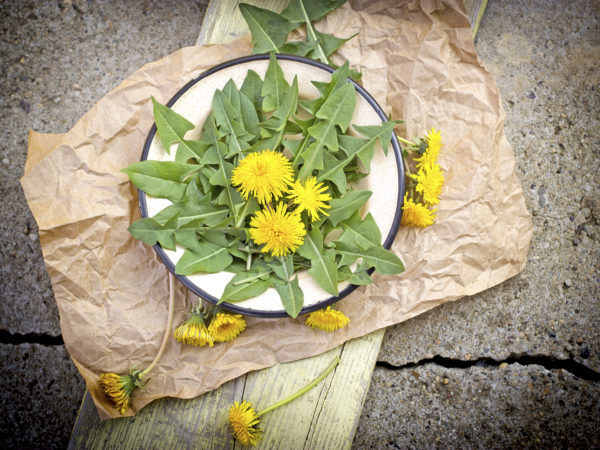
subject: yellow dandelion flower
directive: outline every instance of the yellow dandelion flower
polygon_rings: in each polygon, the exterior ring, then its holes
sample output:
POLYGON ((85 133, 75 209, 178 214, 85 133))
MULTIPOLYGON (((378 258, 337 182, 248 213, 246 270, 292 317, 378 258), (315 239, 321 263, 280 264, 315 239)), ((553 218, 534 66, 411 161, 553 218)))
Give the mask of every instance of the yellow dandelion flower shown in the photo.
POLYGON ((421 157, 414 159, 417 163, 417 168, 420 168, 428 164, 432 164, 436 163, 442 144, 441 132, 434 129, 431 129, 427 134, 425 139, 428 145, 426 150, 421 157))
POLYGON ((175 331, 174 336, 176 340, 185 344, 196 346, 203 346, 208 344, 211 348, 213 345, 213 338, 205 325, 202 313, 201 313, 199 308, 192 310, 190 318, 181 324, 175 331))
POLYGON ((307 211, 312 221, 318 220, 319 214, 329 215, 323 210, 332 207, 325 202, 331 200, 330 194, 326 193, 327 188, 322 182, 318 183, 316 177, 312 177, 307 179, 304 183, 297 181, 291 186, 288 196, 294 204, 298 205, 297 212, 307 211))
POLYGON ((229 423, 235 438, 244 446, 256 446, 262 437, 262 430, 258 427, 260 420, 249 402, 244 401, 240 404, 237 400, 231 407, 229 411, 229 423))
POLYGON ((269 208, 257 212, 255 216, 251 218, 249 233, 254 242, 259 245, 265 244, 261 251, 264 252, 270 252, 272 256, 276 257, 283 256, 295 251, 303 242, 303 237, 306 233, 304 226, 297 212, 288 212, 285 204, 279 203, 275 210, 269 208))
POLYGON ((105 373, 100 375, 99 383, 104 392, 115 408, 122 414, 123 414, 127 411, 131 394, 135 388, 142 386, 139 370, 131 370, 129 374, 123 376, 113 373, 105 373))
POLYGON ((284 155, 279 152, 269 150, 265 150, 261 152, 254 152, 245 157, 232 172, 232 185, 236 186, 246 201, 250 194, 254 196, 260 204, 265 205, 273 199, 277 200, 287 192, 289 184, 293 183, 293 170, 290 162, 284 155))
POLYGON ((213 338, 215 342, 227 342, 234 339, 246 329, 246 323, 242 316, 238 314, 231 314, 222 312, 218 312, 214 317, 208 327, 208 331, 213 338))
POLYGON ((405 194, 401 224, 404 225, 424 228, 433 224, 435 220, 435 211, 431 211, 424 205, 420 203, 416 203, 405 194))
POLYGON ((429 206, 439 203, 439 197, 441 193, 444 180, 443 172, 438 164, 428 163, 421 167, 416 175, 411 175, 411 178, 417 181, 416 191, 422 194, 424 203, 429 206))
POLYGON ((328 332, 332 332, 348 325, 350 321, 343 313, 328 306, 326 309, 319 310, 309 313, 306 319, 306 325, 328 332))

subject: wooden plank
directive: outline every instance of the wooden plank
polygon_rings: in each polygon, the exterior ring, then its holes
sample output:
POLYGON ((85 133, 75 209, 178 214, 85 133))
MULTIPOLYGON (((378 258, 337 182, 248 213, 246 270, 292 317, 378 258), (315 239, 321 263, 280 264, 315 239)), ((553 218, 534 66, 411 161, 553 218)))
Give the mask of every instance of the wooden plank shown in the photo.
POLYGON ((127 448, 132 449, 170 448, 191 449, 233 449, 233 438, 228 428, 227 416, 230 405, 242 397, 245 380, 242 376, 225 384, 221 387, 204 395, 189 400, 166 398, 152 402, 134 416, 100 422, 96 409, 90 396, 86 393, 67 449, 127 448))

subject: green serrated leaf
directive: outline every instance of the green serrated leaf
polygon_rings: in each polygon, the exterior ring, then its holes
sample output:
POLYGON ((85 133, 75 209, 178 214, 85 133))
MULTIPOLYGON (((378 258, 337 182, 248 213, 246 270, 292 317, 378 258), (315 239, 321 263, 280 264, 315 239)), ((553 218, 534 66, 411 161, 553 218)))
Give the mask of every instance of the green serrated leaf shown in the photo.
POLYGON ((300 23, 305 22, 307 19, 313 22, 317 21, 346 2, 346 0, 292 0, 282 12, 281 15, 282 16, 291 22, 300 23))
POLYGON ((356 103, 356 91, 353 83, 347 83, 333 92, 325 101, 315 115, 318 118, 332 123, 340 127, 341 131, 345 132, 350 124, 356 103))
POLYGON ((325 291, 334 296, 338 295, 337 276, 338 272, 337 265, 335 261, 335 252, 332 250, 323 251, 323 236, 318 228, 314 228, 305 235, 303 244, 298 248, 297 253, 311 261, 311 267, 308 272, 313 278, 325 291))
POLYGON ((175 273, 179 275, 190 275, 197 272, 214 273, 220 272, 232 263, 232 257, 229 253, 227 248, 218 246, 208 242, 202 242, 198 244, 198 248, 193 251, 187 249, 175 266, 175 273))
POLYGON ((327 219, 335 226, 337 226, 341 222, 351 217, 370 197, 372 195, 372 191, 358 190, 353 191, 349 191, 340 198, 334 199, 330 202, 331 207, 328 211, 327 219))
POLYGON ((320 170, 324 169, 323 160, 323 144, 318 141, 314 141, 303 151, 300 154, 304 162, 298 174, 298 179, 304 180, 312 176, 313 169, 320 170))
POLYGON ((286 42, 289 32, 296 28, 295 24, 291 23, 280 15, 272 11, 254 6, 249 4, 242 3, 238 6, 251 32, 253 48, 251 53, 256 54, 271 52, 281 53, 280 48, 286 42))
POLYGON ((360 248, 358 249, 366 250, 372 247, 381 247, 381 233, 375 221, 370 213, 366 216, 364 220, 361 220, 358 210, 351 218, 341 223, 343 233, 339 236, 335 242, 341 242, 351 247, 360 248))
POLYGON ((336 51, 346 42, 356 36, 356 34, 347 38, 339 38, 331 34, 322 33, 315 29, 313 29, 315 34, 316 42, 315 48, 310 52, 309 57, 313 57, 313 56, 317 51, 319 47, 326 56, 328 57, 336 51))
POLYGON ((278 293, 285 310, 292 318, 296 318, 302 309, 304 301, 303 292, 299 286, 298 278, 296 276, 293 280, 281 283, 274 283, 274 286, 278 293))
POLYGON ((180 201, 184 198, 187 186, 183 181, 188 175, 198 170, 198 165, 181 163, 172 161, 160 161, 146 160, 128 166, 120 170, 127 174, 130 180, 134 185, 148 194, 154 196, 168 199, 174 202, 180 201))
POLYGON ((230 302, 237 302, 260 295, 268 289, 272 284, 269 274, 273 272, 270 268, 262 271, 253 270, 237 273, 226 286, 219 302, 220 303, 225 301, 230 302))
POLYGON ((242 121, 240 111, 236 111, 226 96, 221 91, 217 90, 213 97, 213 112, 216 123, 219 128, 221 136, 228 136, 228 151, 227 155, 228 158, 236 154, 240 154, 245 150, 250 147, 247 142, 255 136, 247 132, 238 120, 242 121))
POLYGON ((397 274, 404 271, 404 267, 402 261, 393 253, 381 247, 372 247, 367 250, 362 250, 350 247, 345 244, 340 242, 336 242, 336 253, 342 257, 339 265, 348 265, 360 258, 370 267, 374 267, 377 272, 381 274, 397 274))
MULTIPOLYGON (((403 122, 399 120, 395 120, 393 121, 384 121, 381 125, 373 126, 365 126, 353 125, 354 129, 365 137, 369 138, 366 142, 373 145, 378 138, 385 155, 387 156, 388 150, 391 140, 394 127, 398 124, 403 122)), ((370 163, 370 158, 364 161, 359 150, 359 156, 367 168, 370 163)))
POLYGON ((173 204, 166 207, 152 217, 154 220, 162 226, 166 223, 172 218, 181 212, 181 206, 173 204))
POLYGON ((282 70, 278 63, 274 53, 271 53, 269 63, 261 90, 261 94, 263 98, 262 108, 264 112, 270 112, 276 110, 282 102, 284 95, 286 94, 290 87, 285 78, 282 70))
POLYGON ((133 237, 149 245, 154 245, 158 242, 163 247, 171 250, 175 250, 174 230, 175 232, 177 225, 176 217, 173 217, 163 225, 160 224, 152 218, 143 218, 136 221, 127 229, 133 237))
POLYGON ((171 109, 159 103, 152 96, 153 112, 158 133, 161 143, 167 154, 170 154, 170 146, 176 142, 182 142, 186 132, 193 129, 194 125, 189 121, 171 109))
POLYGON ((262 94, 261 94, 263 82, 259 75, 255 71, 249 70, 241 86, 240 90, 252 103, 254 105, 255 111, 262 107, 262 94))
POLYGON ((281 53, 296 55, 301 56, 307 56, 315 48, 316 44, 315 42, 297 41, 292 41, 284 44, 281 48, 281 53))
POLYGON ((200 141, 194 141, 182 140, 182 142, 178 145, 176 153, 175 161, 185 163, 191 159, 201 162, 205 151, 208 147, 207 143, 200 141))

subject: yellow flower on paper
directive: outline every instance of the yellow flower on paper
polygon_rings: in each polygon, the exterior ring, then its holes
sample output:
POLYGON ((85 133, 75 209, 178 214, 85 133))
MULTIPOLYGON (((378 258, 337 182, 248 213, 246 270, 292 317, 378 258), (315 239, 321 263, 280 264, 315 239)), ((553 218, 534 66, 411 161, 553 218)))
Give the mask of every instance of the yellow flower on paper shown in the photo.
POLYGON ((432 164, 436 163, 442 144, 441 132, 434 129, 431 129, 427 134, 425 139, 428 145, 426 150, 421 157, 413 159, 417 162, 417 168, 420 168, 428 164, 432 164))
POLYGON ((133 370, 128 374, 123 376, 113 373, 107 373, 101 374, 99 383, 104 392, 110 400, 114 407, 122 414, 123 414, 127 411, 131 394, 135 388, 142 386, 141 380, 139 376, 140 372, 139 370, 133 370))
POLYGON ((214 317, 208 327, 208 331, 213 338, 215 342, 227 342, 232 340, 235 338, 246 329, 246 323, 242 316, 238 314, 231 314, 222 312, 218 312, 214 317))
POLYGON ((401 224, 404 225, 424 228, 433 224, 435 220, 435 211, 432 211, 422 204, 416 203, 411 199, 409 199, 407 194, 404 199, 403 211, 401 224))
POLYGON ((443 172, 438 164, 427 163, 421 167, 416 175, 411 175, 411 178, 417 181, 416 191, 422 194, 424 203, 428 206, 439 203, 439 196, 441 193, 444 180, 443 172))
POLYGON ((273 199, 277 200, 287 192, 289 184, 293 183, 293 171, 290 161, 281 153, 269 150, 265 150, 261 152, 254 152, 245 157, 232 172, 232 185, 236 186, 246 201, 250 194, 254 196, 260 204, 265 205, 273 199))
POLYGON ((263 252, 268 252, 275 257, 283 256, 295 251, 303 242, 303 236, 307 233, 300 218, 300 214, 296 212, 288 212, 285 204, 279 203, 275 210, 268 208, 257 212, 255 216, 251 218, 249 232, 251 237, 256 244, 265 246, 260 250, 263 252))
POLYGON ((175 331, 174 336, 176 340, 185 344, 196 346, 203 346, 208 344, 211 348, 213 345, 213 339, 206 326, 205 325, 203 317, 199 310, 193 310, 189 319, 182 323, 175 331))
POLYGON ((318 183, 316 177, 312 177, 307 179, 304 183, 297 181, 291 186, 288 196, 294 204, 298 205, 297 212, 307 211, 312 221, 318 220, 319 214, 329 215, 323 210, 330 208, 330 205, 324 202, 331 200, 330 194, 324 192, 328 189, 322 183, 318 183))
POLYGON ((262 430, 258 427, 260 420, 249 402, 244 401, 240 404, 237 400, 231 407, 229 411, 229 423, 235 438, 244 446, 256 446, 262 437, 262 430))
POLYGON ((325 309, 319 310, 309 313, 306 319, 306 325, 328 332, 332 332, 336 330, 344 327, 349 324, 349 319, 340 311, 333 309, 329 306, 325 309))

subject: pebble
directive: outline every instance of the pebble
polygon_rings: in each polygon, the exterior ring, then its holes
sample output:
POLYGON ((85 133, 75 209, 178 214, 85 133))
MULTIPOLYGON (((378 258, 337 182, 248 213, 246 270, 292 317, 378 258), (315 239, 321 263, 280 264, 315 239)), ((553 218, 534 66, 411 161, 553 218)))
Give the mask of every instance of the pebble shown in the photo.
POLYGON ((572 286, 573 283, 572 282, 570 279, 566 279, 564 282, 564 286, 568 288, 572 286))
POLYGON ((10 161, 9 159, 5 157, 5 158, 2 159, 2 163, 5 165, 9 165, 10 161))
POLYGON ((504 368, 508 367, 508 363, 504 362, 502 363, 501 363, 499 367, 500 369, 504 369, 504 368))
POLYGON ((449 383, 449 379, 447 378, 443 378, 443 384, 446 385, 449 383))
POLYGON ((28 236, 31 241, 34 242, 38 239, 38 237, 37 233, 30 233, 28 236))
POLYGON ((587 208, 583 208, 582 212, 585 218, 587 219, 591 216, 591 212, 590 208, 585 207, 587 208))

